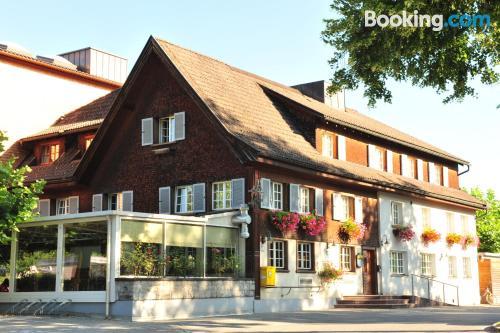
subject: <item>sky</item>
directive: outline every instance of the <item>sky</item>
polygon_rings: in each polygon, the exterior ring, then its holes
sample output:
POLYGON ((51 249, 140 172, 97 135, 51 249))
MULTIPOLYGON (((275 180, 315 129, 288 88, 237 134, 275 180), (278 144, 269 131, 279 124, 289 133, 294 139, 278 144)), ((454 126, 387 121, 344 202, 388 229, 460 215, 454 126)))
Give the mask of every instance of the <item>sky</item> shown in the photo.
MULTIPOLYGON (((130 71, 150 35, 159 37, 284 84, 290 85, 324 79, 328 80, 332 72, 327 62, 334 50, 322 42, 320 34, 324 27, 323 19, 332 17, 329 0, 301 1, 291 0, 257 1, 218 1, 214 0, 194 1, 87 1, 81 3, 64 1, 38 2, 10 1, 2 3, 3 15, 0 21, 0 40, 18 43, 34 54, 53 55, 89 46, 128 58, 130 71)), ((473 82, 478 94, 477 98, 467 97, 462 103, 442 104, 443 97, 431 89, 414 87, 409 84, 390 81, 388 85, 393 94, 392 104, 378 103, 375 108, 369 109, 362 89, 346 92, 346 105, 472 162, 470 171, 460 177, 460 185, 466 187, 479 186, 484 189, 491 188, 500 194, 499 157, 500 131, 500 109, 495 109, 500 102, 500 85, 488 86, 473 82)))

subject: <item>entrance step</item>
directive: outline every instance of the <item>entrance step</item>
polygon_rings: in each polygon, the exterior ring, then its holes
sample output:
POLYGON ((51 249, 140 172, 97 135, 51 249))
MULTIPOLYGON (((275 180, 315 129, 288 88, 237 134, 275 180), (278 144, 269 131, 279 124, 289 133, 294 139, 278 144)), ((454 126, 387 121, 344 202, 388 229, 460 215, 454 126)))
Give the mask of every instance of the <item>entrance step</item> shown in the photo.
POLYGON ((377 295, 356 295, 352 296, 345 296, 341 299, 337 299, 337 303, 334 308, 364 308, 383 309, 406 308, 411 308, 416 306, 411 297, 409 296, 399 296, 377 295))

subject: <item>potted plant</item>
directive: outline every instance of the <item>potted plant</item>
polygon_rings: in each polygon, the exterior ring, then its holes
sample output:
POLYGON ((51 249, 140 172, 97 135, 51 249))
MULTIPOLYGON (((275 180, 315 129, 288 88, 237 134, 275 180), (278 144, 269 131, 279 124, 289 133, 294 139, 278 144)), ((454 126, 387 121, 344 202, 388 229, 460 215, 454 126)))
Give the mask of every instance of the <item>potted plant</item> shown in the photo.
POLYGON ((315 215, 315 211, 311 212, 313 213, 300 215, 300 226, 304 231, 305 229, 306 234, 310 236, 316 236, 323 232, 325 230, 326 224, 324 217, 315 215))
POLYGON ((341 278, 343 274, 343 271, 339 269, 334 268, 330 263, 325 263, 323 266, 322 270, 320 270, 317 274, 320 279, 322 285, 323 284, 327 284, 335 281, 341 278))
POLYGON ((448 246, 450 247, 454 245, 454 244, 458 244, 461 242, 462 238, 462 236, 456 233, 448 233, 446 237, 446 241, 448 246))
POLYGON ((339 228, 338 235, 340 241, 344 243, 348 243, 352 239, 360 240, 364 237, 366 230, 366 226, 361 223, 357 223, 350 218, 341 224, 339 228))
POLYGON ((467 249, 470 246, 478 246, 479 244, 479 239, 476 237, 469 234, 462 237, 461 241, 463 249, 467 249))
POLYGON ((403 226, 401 225, 397 225, 393 226, 393 235, 401 241, 408 241, 412 240, 415 236, 415 232, 413 230, 412 225, 403 226))
POLYGON ((425 228, 421 236, 422 240, 426 246, 430 243, 434 243, 440 240, 441 238, 441 234, 434 229, 430 228, 425 228))

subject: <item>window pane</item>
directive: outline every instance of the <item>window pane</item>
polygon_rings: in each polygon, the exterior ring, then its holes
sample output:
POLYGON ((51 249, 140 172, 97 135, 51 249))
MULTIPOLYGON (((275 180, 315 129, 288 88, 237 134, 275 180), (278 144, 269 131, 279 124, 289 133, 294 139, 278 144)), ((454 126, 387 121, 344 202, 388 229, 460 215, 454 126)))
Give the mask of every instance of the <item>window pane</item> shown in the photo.
POLYGON ((165 224, 166 241, 165 256, 165 264, 166 274, 172 276, 203 276, 203 228, 200 226, 177 224, 169 224, 165 224))
POLYGON ((18 246, 16 262, 16 292, 22 292, 49 291, 55 291, 56 268, 57 242, 58 229, 57 225, 48 226, 21 228, 18 234, 18 246))
POLYGON ((8 292, 11 284, 9 280, 10 278, 10 261, 11 245, 9 241, 7 244, 0 244, 0 292, 8 292))
POLYGON ((268 258, 269 266, 274 266, 277 268, 284 269, 285 267, 285 249, 284 242, 282 241, 271 241, 273 242, 269 242, 269 253, 268 258))
POLYGON ((238 273, 239 260, 237 255, 238 233, 238 229, 215 227, 207 227, 206 246, 207 255, 206 258, 206 272, 208 276, 233 276, 238 273))
POLYGON ((106 285, 107 243, 107 222, 103 221, 101 222, 70 224, 64 225, 64 256, 63 281, 64 291, 84 291, 105 290, 106 285))

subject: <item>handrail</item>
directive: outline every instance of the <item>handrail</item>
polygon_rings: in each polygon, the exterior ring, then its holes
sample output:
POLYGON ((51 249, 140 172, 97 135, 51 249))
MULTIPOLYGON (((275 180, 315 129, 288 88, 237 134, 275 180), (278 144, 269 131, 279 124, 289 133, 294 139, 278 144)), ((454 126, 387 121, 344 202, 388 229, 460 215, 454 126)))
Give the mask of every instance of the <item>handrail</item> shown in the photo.
POLYGON ((410 274, 411 277, 412 293, 413 298, 415 296, 414 285, 414 277, 415 277, 428 280, 427 281, 427 298, 431 301, 432 301, 430 288, 431 281, 432 282, 440 283, 443 287, 443 303, 446 303, 445 294, 445 286, 449 286, 455 288, 456 292, 457 300, 457 306, 460 306, 459 299, 459 286, 436 280, 431 277, 423 275, 410 274))

